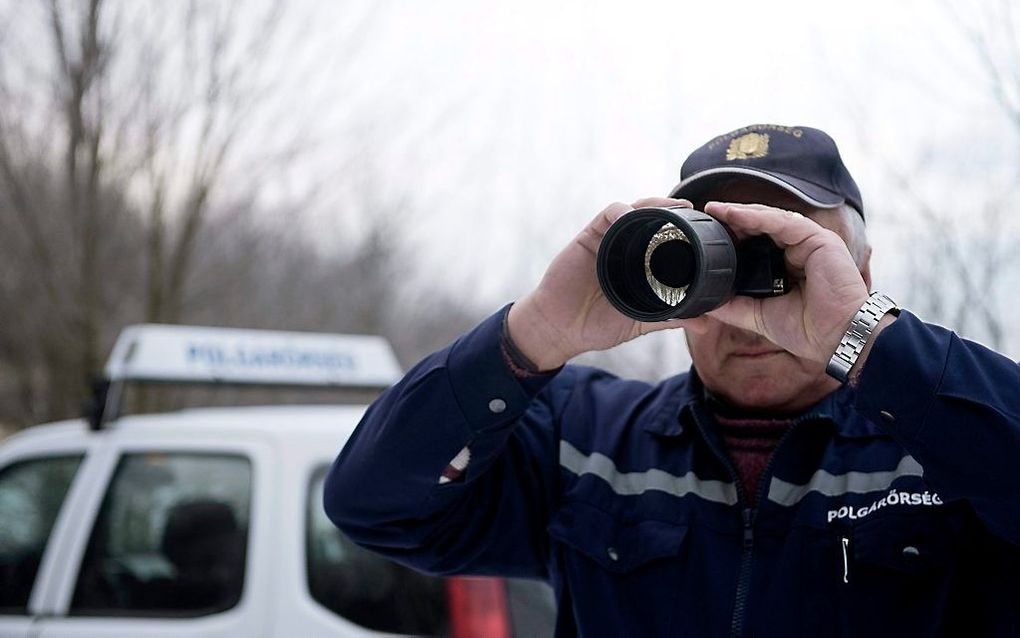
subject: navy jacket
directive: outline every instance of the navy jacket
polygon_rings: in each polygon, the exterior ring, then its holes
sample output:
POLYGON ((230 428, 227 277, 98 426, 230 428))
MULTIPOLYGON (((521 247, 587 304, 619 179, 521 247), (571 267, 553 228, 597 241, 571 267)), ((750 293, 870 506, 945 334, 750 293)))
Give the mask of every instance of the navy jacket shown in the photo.
POLYGON ((1016 636, 1020 627, 1020 367, 1008 359, 904 312, 876 341, 856 388, 842 387, 801 417, 783 438, 762 478, 757 508, 751 508, 703 402, 704 390, 693 372, 654 385, 621 379, 595 369, 568 365, 556 375, 522 380, 512 374, 500 352, 500 313, 422 362, 373 405, 327 476, 325 506, 330 518, 358 543, 418 569, 435 574, 493 574, 548 579, 559 602, 558 636, 1016 636), (471 459, 460 481, 440 483, 444 467, 467 446, 471 459))

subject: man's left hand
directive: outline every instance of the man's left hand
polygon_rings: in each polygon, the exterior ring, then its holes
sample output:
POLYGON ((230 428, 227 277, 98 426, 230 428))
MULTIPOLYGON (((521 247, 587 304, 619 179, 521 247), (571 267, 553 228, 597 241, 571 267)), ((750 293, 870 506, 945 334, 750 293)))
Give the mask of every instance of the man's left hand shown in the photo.
POLYGON ((869 290, 842 237, 800 214, 763 205, 711 202, 704 211, 726 225, 740 239, 755 235, 767 234, 784 251, 788 274, 794 289, 785 295, 763 299, 738 296, 707 314, 722 322, 757 333, 796 356, 822 362, 828 361, 857 311, 868 298, 869 290))

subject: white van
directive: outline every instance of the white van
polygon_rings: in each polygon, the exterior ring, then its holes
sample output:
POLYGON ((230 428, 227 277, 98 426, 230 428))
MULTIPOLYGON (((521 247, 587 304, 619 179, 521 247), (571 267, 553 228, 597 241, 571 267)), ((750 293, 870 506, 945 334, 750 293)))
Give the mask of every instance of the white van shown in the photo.
POLYGON ((363 413, 364 406, 292 406, 191 409, 162 414, 118 416, 124 384, 139 381, 380 389, 401 375, 388 344, 378 338, 148 325, 129 328, 118 340, 106 369, 107 378, 89 418, 33 427, 8 439, 0 448, 0 637, 296 636, 445 635, 449 636, 551 636, 555 612, 550 589, 541 583, 490 578, 433 578, 416 573, 354 546, 325 518, 321 503, 324 474, 363 413))

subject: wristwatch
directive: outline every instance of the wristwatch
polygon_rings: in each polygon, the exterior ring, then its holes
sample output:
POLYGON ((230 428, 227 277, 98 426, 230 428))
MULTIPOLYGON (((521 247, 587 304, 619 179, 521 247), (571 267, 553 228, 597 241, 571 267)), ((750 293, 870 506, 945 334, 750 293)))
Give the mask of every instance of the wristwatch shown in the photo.
POLYGON ((890 313, 898 315, 899 309, 895 302, 885 294, 878 292, 873 292, 859 310, 851 321, 850 325, 829 361, 826 368, 828 374, 842 383, 846 383, 851 369, 856 362, 864 348, 870 339, 874 329, 885 314, 890 313))

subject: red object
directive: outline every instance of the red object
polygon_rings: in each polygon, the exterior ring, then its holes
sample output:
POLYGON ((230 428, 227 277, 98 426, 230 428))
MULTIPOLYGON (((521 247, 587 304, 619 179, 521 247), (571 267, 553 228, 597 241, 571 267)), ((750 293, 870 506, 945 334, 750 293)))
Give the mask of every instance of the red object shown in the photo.
POLYGON ((505 581, 499 578, 477 577, 453 577, 446 580, 450 623, 450 638, 510 638, 511 630, 505 581))

